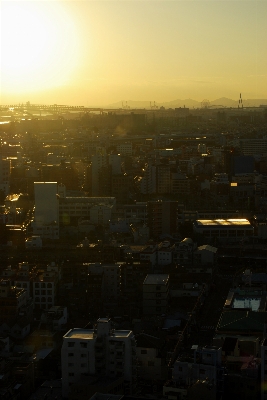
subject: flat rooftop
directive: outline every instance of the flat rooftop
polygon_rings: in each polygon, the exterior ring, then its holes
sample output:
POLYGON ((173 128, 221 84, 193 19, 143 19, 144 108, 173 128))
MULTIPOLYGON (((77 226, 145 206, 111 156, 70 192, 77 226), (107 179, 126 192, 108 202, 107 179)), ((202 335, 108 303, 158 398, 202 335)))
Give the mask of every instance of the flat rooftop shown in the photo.
POLYGON ((75 339, 93 339, 94 335, 94 330, 90 329, 83 329, 76 328, 69 330, 64 336, 64 338, 75 339))
POLYGON ((250 309, 253 311, 258 311, 260 307, 261 301, 262 300, 261 297, 247 297, 249 296, 243 297, 239 297, 234 298, 232 306, 232 308, 236 309, 250 309))
POLYGON ((169 280, 169 275, 167 274, 148 274, 145 279, 144 282, 144 284, 162 285, 166 285, 169 280))
POLYGON ((225 227, 223 226, 229 227, 233 226, 238 227, 252 227, 250 223, 247 219, 211 219, 207 220, 197 220, 196 223, 198 226, 202 226, 204 227, 208 226, 212 226, 225 227))
MULTIPOLYGON (((62 337, 70 339, 85 339, 89 340, 93 339, 97 337, 95 331, 92 329, 85 329, 75 328, 70 330, 62 337)), ((111 339, 131 337, 132 331, 130 330, 113 330, 111 335, 110 333, 109 338, 111 339)))

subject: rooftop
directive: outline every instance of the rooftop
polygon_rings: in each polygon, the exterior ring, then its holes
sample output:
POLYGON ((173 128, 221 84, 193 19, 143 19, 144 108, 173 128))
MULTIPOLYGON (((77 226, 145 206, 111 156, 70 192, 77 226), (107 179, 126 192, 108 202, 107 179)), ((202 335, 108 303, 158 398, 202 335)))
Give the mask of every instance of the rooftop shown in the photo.
MULTIPOLYGON (((96 338, 96 334, 95 330, 91 329, 85 329, 75 328, 70 330, 62 337, 70 339, 85 339, 90 340, 94 338, 96 338)), ((133 331, 129 330, 112 330, 109 337, 112 339, 130 337, 133 331)))
POLYGON ((221 316, 218 324, 216 330, 218 332, 237 332, 244 333, 248 334, 252 332, 257 332, 264 333, 264 325, 267 318, 267 312, 240 310, 233 310, 231 311, 227 311, 223 312, 221 316))
POLYGON ((242 226, 243 227, 247 226, 251 227, 251 226, 250 222, 246 219, 217 219, 215 220, 211 219, 209 220, 197 220, 196 223, 199 227, 200 226, 202 225, 203 227, 208 226, 219 226, 217 227, 228 226, 226 227, 233 226, 238 227, 242 226))
POLYGON ((167 274, 148 274, 145 279, 144 282, 144 284, 161 285, 165 285, 168 283, 169 279, 169 275, 167 274))
POLYGON ((75 328, 70 330, 62 337, 66 338, 75 339, 93 339, 94 335, 94 330, 90 329, 85 329, 75 328))

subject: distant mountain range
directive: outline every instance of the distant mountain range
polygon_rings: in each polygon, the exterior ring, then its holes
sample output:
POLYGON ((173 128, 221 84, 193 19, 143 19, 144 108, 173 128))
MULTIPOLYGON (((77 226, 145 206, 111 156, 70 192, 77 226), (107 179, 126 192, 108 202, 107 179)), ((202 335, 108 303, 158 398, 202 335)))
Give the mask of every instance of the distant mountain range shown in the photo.
MULTIPOLYGON (((177 99, 169 102, 155 103, 158 108, 162 106, 166 108, 177 108, 181 107, 196 108, 201 108, 202 102, 197 101, 192 99, 177 99)), ((149 109, 154 106, 154 102, 146 101, 135 101, 130 100, 122 102, 118 102, 107 105, 106 108, 115 108, 113 109, 123 108, 129 107, 132 109, 140 109, 144 108, 149 109)), ((234 100, 224 97, 211 101, 209 101, 209 105, 213 107, 238 107, 238 100, 234 100)), ((267 99, 243 99, 243 107, 257 107, 261 105, 267 105, 267 99)))

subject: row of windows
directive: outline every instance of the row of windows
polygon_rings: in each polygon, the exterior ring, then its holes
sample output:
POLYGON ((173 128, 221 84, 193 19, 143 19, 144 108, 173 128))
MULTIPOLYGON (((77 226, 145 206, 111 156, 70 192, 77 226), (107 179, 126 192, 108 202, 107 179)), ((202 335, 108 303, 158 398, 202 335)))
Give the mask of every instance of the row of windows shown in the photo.
MULTIPOLYGON (((47 303, 52 305, 52 299, 53 298, 49 297, 47 299, 44 297, 42 297, 41 300, 42 303, 47 303)), ((35 300, 36 303, 40 302, 40 297, 36 297, 35 300)))
POLYGON ((44 295, 52 295, 52 291, 51 289, 47 290, 43 289, 44 290, 35 290, 35 295, 41 295, 39 294, 44 295))
POLYGON ((235 236, 241 237, 246 236, 250 236, 254 233, 252 231, 240 230, 209 230, 205 231, 204 229, 203 234, 208 237, 210 236, 225 237, 237 237, 235 236))
MULTIPOLYGON (((80 342, 80 347, 83 348, 87 348, 87 343, 85 342, 80 342)), ((68 347, 75 347, 75 343, 77 342, 68 342, 68 347)))
MULTIPOLYGON (((87 355, 84 353, 83 352, 80 356, 82 357, 80 358, 86 358, 87 355)), ((68 357, 74 357, 74 353, 68 353, 68 357)))
POLYGON ((16 282, 16 287, 21 288, 19 287, 27 288, 28 284, 26 283, 24 283, 16 282))
POLYGON ((42 283, 35 282, 34 284, 35 288, 41 288, 39 287, 44 288, 52 288, 52 283, 49 282, 47 283, 42 282, 42 283))
MULTIPOLYGON (((82 363, 80 364, 81 368, 86 368, 87 367, 87 363, 82 363)), ((68 367, 74 367, 74 363, 68 363, 68 367)), ((69 375, 70 376, 74 376, 74 373, 70 372, 69 375)))

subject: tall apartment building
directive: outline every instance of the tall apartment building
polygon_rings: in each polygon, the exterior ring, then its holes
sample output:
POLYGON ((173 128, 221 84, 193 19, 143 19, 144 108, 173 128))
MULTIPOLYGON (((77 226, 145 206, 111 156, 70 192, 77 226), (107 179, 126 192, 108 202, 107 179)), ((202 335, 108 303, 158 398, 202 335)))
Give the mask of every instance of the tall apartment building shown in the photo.
POLYGON ((52 263, 48 265, 46 271, 42 271, 42 273, 36 276, 33 280, 33 295, 34 307, 38 309, 43 309, 47 310, 55 305, 56 300, 58 283, 60 274, 58 267, 52 263))
POLYGON ((171 235, 177 232, 178 212, 178 201, 157 201, 150 201, 147 203, 148 217, 148 224, 150 231, 150 236, 156 239, 163 235, 171 235))
POLYGON ((95 329, 70 329, 63 337, 63 343, 61 353, 62 377, 62 394, 63 398, 68 398, 71 389, 71 385, 79 383, 84 376, 91 376, 103 377, 116 379, 123 376, 124 384, 124 393, 133 393, 136 374, 136 347, 135 338, 133 332, 129 330, 116 330, 112 329, 111 322, 109 318, 99 318, 95 329))
POLYGON ((33 231, 34 235, 38 235, 44 238, 57 239, 59 236, 59 207, 57 191, 57 182, 35 182, 34 185, 35 203, 35 207, 34 222, 32 223, 33 231))
POLYGON ((145 279, 143 285, 143 314, 148 315, 159 315, 164 314, 168 311, 169 291, 169 274, 148 274, 145 279))
POLYGON ((173 194, 177 194, 181 196, 189 195, 190 193, 190 181, 186 175, 180 172, 175 172, 177 173, 171 173, 171 191, 173 194))
POLYGON ((145 167, 143 173, 143 175, 139 182, 139 189, 142 194, 149 194, 156 193, 156 166, 149 162, 145 167))
POLYGON ((0 156, 0 189, 1 191, 2 189, 6 196, 9 192, 9 184, 11 168, 11 164, 10 160, 3 159, 1 155, 0 156))
POLYGON ((165 165, 166 164, 160 164, 156 166, 157 180, 157 193, 160 194, 167 194, 171 193, 171 168, 169 164, 165 165))
POLYGON ((266 137, 262 139, 244 139, 240 140, 240 147, 242 152, 245 156, 257 154, 262 154, 267 153, 267 139, 266 137))
POLYGON ((111 187, 110 180, 113 175, 119 175, 122 173, 121 166, 121 155, 117 154, 108 155, 97 154, 92 157, 91 172, 92 180, 91 178, 92 192, 92 196, 106 195, 110 195, 111 187))

